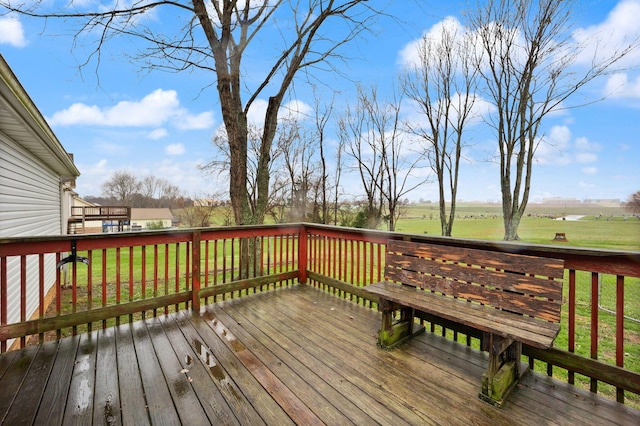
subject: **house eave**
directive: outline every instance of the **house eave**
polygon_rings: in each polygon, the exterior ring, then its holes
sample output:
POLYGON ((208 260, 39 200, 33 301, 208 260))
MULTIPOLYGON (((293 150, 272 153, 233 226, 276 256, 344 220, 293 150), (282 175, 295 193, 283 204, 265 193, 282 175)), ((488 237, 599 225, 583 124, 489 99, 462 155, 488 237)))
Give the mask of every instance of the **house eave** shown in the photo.
POLYGON ((81 174, 75 165, 71 156, 64 148, 9 66, 4 58, 0 53, 0 123, 3 133, 18 143, 50 167, 61 176, 70 177, 77 177, 81 174))

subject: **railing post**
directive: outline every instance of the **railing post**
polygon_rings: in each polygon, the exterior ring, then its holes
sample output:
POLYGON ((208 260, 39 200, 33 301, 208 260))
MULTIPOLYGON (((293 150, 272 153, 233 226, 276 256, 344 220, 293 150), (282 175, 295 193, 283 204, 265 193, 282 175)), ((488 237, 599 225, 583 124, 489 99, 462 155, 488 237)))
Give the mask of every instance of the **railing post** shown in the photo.
POLYGON ((298 240, 298 281, 303 284, 306 284, 307 280, 307 227, 303 224, 299 227, 298 240))
POLYGON ((201 239, 201 235, 200 231, 194 231, 192 235, 192 311, 198 314, 200 310, 200 299, 199 295, 200 291, 200 274, 201 257, 200 253, 201 239))

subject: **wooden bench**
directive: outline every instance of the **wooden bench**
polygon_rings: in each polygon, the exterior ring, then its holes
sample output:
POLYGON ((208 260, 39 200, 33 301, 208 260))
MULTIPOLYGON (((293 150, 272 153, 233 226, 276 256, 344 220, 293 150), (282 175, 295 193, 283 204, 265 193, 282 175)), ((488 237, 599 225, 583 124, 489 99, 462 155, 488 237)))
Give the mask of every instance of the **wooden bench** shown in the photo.
POLYGON ((414 321, 417 311, 475 331, 481 336, 482 349, 489 352, 488 370, 483 374, 480 398, 500 407, 518 381, 528 370, 528 364, 520 362, 523 344, 545 349, 550 348, 559 331, 564 265, 562 260, 490 251, 403 241, 389 240, 386 252, 385 281, 366 286, 365 290, 379 298, 379 309, 382 313, 382 325, 378 335, 378 345, 385 349, 390 349, 424 331, 424 327, 414 321))

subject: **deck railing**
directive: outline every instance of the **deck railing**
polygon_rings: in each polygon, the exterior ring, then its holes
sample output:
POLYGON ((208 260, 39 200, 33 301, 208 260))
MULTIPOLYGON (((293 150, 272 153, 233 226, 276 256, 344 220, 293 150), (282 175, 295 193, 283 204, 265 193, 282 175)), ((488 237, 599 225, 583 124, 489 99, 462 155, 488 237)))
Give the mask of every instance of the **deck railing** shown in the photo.
MULTIPOLYGON (((30 342, 53 338, 187 308, 199 310, 200 304, 298 282, 306 282, 376 309, 375 301, 362 290, 366 285, 383 279, 386 242, 390 239, 404 239, 435 244, 535 255, 565 260, 565 299, 562 331, 551 351, 523 348, 531 366, 572 383, 585 382, 593 392, 604 392, 623 403, 627 395, 640 405, 640 372, 625 366, 625 360, 639 355, 628 346, 640 339, 640 324, 632 319, 640 309, 640 253, 507 243, 360 230, 309 224, 283 225, 200 229, 54 237, 15 238, 0 240, 0 352, 24 346, 30 342), (612 287, 611 303, 606 312, 601 310, 602 287, 612 287), (88 262, 63 262, 69 255, 88 262)), ((421 314, 432 331, 477 347, 482 335, 421 314)))
POLYGON ((131 215, 131 207, 125 206, 71 206, 71 219, 80 221, 83 220, 105 220, 130 219, 131 215))

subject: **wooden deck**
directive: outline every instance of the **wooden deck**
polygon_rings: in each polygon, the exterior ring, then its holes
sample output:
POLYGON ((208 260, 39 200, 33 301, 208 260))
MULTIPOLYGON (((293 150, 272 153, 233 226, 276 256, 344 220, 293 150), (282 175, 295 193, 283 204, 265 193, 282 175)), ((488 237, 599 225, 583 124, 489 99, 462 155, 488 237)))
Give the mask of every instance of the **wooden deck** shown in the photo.
POLYGON ((295 424, 407 424, 488 425, 607 424, 640 425, 640 412, 536 373, 528 375, 501 410, 477 399, 481 375, 486 365, 486 354, 428 333, 389 353, 375 347, 375 337, 381 315, 303 284, 209 305, 200 317, 186 311, 11 352, 0 356, 0 420, 5 425, 32 424, 185 424, 190 425, 211 424, 276 425, 295 424))

